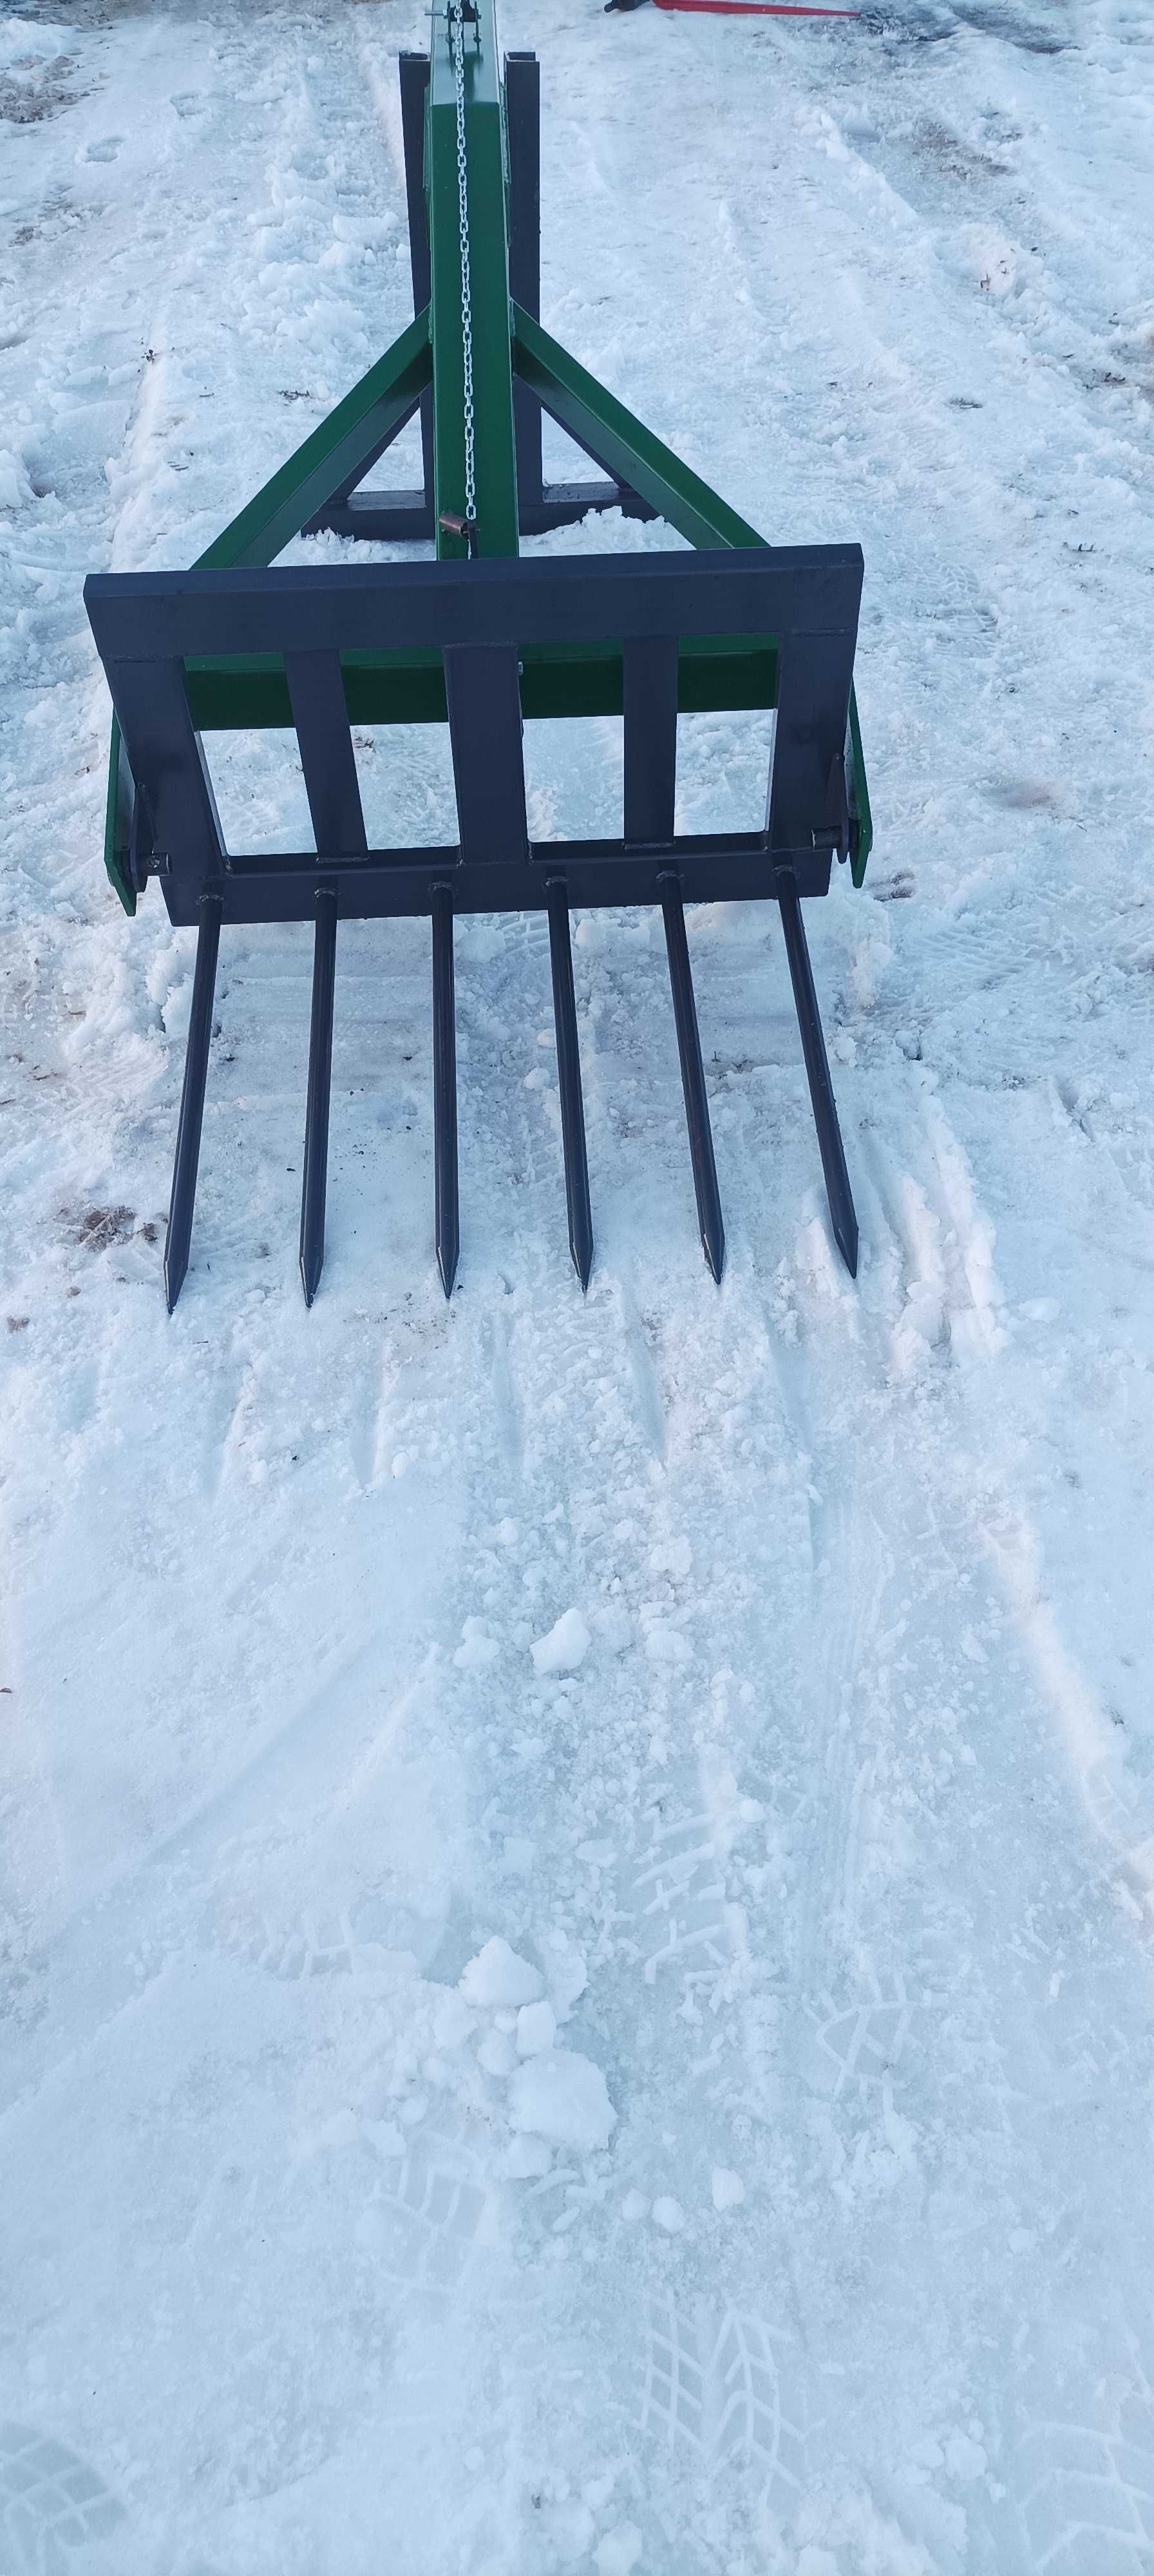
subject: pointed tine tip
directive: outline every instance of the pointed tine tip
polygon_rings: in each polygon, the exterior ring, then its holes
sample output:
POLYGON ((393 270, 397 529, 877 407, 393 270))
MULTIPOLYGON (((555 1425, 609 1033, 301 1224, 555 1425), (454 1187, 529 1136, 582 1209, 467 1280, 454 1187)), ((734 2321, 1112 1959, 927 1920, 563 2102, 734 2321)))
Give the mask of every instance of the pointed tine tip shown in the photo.
POLYGON ((571 1240, 570 1248, 574 1266, 582 1288, 583 1293, 587 1293, 592 1269, 593 1249, 592 1240, 583 1245, 571 1240))
POLYGON ((858 1266, 859 1237, 856 1222, 851 1227, 844 1229, 839 1225, 835 1225, 834 1230, 837 1243, 851 1277, 856 1279, 858 1266))
POLYGON ((459 1254, 457 1246, 451 1248, 438 1246, 437 1256, 438 1268, 446 1300, 451 1298, 455 1282, 459 1254))
POLYGON ((166 1308, 169 1315, 173 1314, 185 1276, 183 1269, 178 1273, 170 1270, 166 1261, 164 1272, 164 1283, 166 1308))
POLYGON ((314 1276, 310 1272, 310 1267, 302 1254, 300 1262, 300 1270, 302 1287, 306 1308, 311 1308, 319 1281, 319 1266, 314 1276))
POLYGON ((725 1254, 724 1233, 719 1229, 716 1237, 703 1231, 702 1242, 705 1261, 716 1283, 720 1285, 723 1276, 725 1254))

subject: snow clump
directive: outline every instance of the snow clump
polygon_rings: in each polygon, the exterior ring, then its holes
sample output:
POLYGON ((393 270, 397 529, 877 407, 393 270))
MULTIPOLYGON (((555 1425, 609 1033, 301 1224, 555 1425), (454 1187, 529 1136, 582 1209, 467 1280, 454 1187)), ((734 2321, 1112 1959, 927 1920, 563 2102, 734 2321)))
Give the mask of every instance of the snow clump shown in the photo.
POLYGON ((536 1968, 516 1953, 502 1936, 493 1936, 467 1965, 459 1981, 460 1991, 469 2005, 489 2009, 516 2008, 537 2002, 544 1992, 544 1979, 536 1968))
POLYGON ((561 1615, 547 1635, 533 1642, 530 1649, 536 1672, 541 1675, 566 1674, 577 1670, 589 1649, 591 1636, 587 1622, 578 1608, 572 1607, 561 1615))
POLYGON ((541 2055, 553 2049, 556 2037, 556 2019, 552 2005, 545 2000, 520 2007, 517 2019, 516 2047, 520 2057, 525 2058, 541 2055))
POLYGON ((603 2074, 594 2063, 577 2052, 552 2050, 527 2059, 512 2077, 508 2106, 513 2130, 527 2132, 584 2154, 606 2146, 618 2118, 609 2100, 603 2074))

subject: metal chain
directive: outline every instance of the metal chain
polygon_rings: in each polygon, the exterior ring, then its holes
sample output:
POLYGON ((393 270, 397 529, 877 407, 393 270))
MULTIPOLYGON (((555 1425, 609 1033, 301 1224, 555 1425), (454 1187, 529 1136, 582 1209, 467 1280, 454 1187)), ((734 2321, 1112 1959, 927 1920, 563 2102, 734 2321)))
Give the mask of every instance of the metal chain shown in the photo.
POLYGON ((474 531, 476 520, 476 487, 472 327, 465 100, 465 45, 463 0, 449 0, 449 22, 455 81, 457 169, 458 174, 463 372, 463 409, 465 468, 465 517, 474 531))

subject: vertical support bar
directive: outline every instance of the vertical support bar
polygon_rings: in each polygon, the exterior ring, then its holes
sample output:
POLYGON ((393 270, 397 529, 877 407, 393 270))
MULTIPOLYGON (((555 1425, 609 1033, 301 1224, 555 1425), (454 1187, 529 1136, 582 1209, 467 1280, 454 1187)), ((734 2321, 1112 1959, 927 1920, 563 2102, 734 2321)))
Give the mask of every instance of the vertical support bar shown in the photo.
MULTIPOLYGON (((426 109, 430 77, 430 64, 428 55, 404 53, 400 56, 399 69, 403 144, 414 314, 419 314, 429 304, 431 291, 431 265, 424 175, 426 109)), ((434 492, 433 399, 431 387, 421 396, 420 415, 425 502, 431 512, 434 492)))
POLYGON ((204 895, 200 902, 200 920, 164 1263, 165 1292, 169 1314, 174 1310, 188 1265, 196 1187, 220 932, 223 905, 220 897, 204 895))
POLYGON ((624 772, 624 836, 627 842, 667 844, 673 840, 675 807, 678 644, 676 637, 627 639, 623 647, 624 772))
MULTIPOLYGON (((505 58, 505 88, 509 159, 509 283, 511 297, 536 320, 540 314, 540 77, 537 57, 530 52, 513 52, 505 58)), ((527 505, 540 504, 543 498, 542 415, 540 403, 524 384, 513 383, 518 505, 522 518, 527 505)))
POLYGON ((440 882, 432 890, 435 1182, 435 1224, 437 1259, 446 1298, 452 1294, 459 1254, 459 1219, 453 913, 451 887, 440 882))
POLYGON ((856 1277, 859 1235, 829 1071, 827 1055, 796 884, 790 872, 780 870, 777 881, 778 901, 835 1239, 851 1275, 856 1277))
POLYGON ((315 935, 300 1238, 300 1269, 306 1305, 311 1307, 323 1268, 338 900, 335 888, 321 885, 316 892, 317 917, 315 935))
POLYGON ((285 652, 284 665, 318 857, 325 861, 367 855, 367 843, 339 653, 311 650, 299 653, 285 652))
POLYGON ((528 851, 518 655, 514 644, 446 644, 442 654, 461 851, 466 860, 477 865, 501 865, 524 860, 528 851))
POLYGON ((570 1250, 583 1290, 588 1287, 593 1255, 593 1241, 567 891, 564 879, 552 878, 546 884, 570 1250))
POLYGON ((457 560, 469 555, 515 557, 519 547, 513 406, 504 122, 492 0, 476 0, 465 23, 464 112, 477 529, 474 541, 441 524, 444 515, 460 519, 467 509, 464 335, 462 308, 461 207, 457 150, 456 87, 448 8, 437 0, 430 25, 431 66, 426 164, 432 282, 430 304, 433 362, 436 538, 439 557, 457 560))
POLYGON ((680 885, 672 873, 660 875, 659 880, 700 1231, 704 1256, 714 1278, 720 1283, 724 1262, 724 1235, 680 885))

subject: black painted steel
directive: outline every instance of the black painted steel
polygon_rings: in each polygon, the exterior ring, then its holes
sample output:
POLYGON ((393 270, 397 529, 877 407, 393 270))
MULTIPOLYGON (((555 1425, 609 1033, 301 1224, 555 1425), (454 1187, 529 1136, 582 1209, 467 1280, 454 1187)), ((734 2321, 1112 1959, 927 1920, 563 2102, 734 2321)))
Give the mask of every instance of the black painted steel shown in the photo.
MULTIPOLYGON (((424 138, 427 101, 431 70, 429 56, 422 54, 402 54, 399 63, 403 145, 414 316, 431 302, 432 282, 431 254, 424 182, 424 138)), ((432 537, 432 499, 434 488, 434 425, 433 394, 430 386, 421 397, 420 413, 424 491, 421 497, 426 504, 430 523, 428 533, 432 537)))
MULTIPOLYGON (((447 562, 419 561, 88 575, 83 596, 106 668, 131 657, 153 663, 170 656, 229 656, 311 650, 411 652, 459 643, 565 644, 668 637, 777 639, 784 663, 806 665, 795 708, 786 692, 785 752, 792 766, 804 706, 818 731, 814 750, 824 750, 825 719, 839 701, 847 711, 863 571, 862 549, 855 545, 815 545, 447 562)), ((844 750, 844 719, 830 753, 844 750)))
POLYGON ((785 871, 778 881, 778 900, 835 1238, 851 1275, 856 1277, 858 1256, 858 1228, 830 1076, 826 1049, 797 889, 785 871))
POLYGON ((338 653, 307 652, 285 654, 285 671, 318 856, 331 852, 351 856, 367 855, 367 845, 355 758, 338 653))
POLYGON ((169 1314, 175 1307, 187 1270, 194 1209, 222 908, 214 897, 204 897, 201 902, 200 921, 164 1261, 165 1292, 169 1314))
POLYGON ((681 887, 676 877, 663 876, 660 890, 701 1240, 705 1258, 715 1280, 720 1282, 724 1264, 724 1233, 687 940, 681 887))
POLYGON ((453 904, 451 888, 441 881, 432 889, 432 948, 435 1177, 435 1232, 438 1265, 446 1298, 452 1294, 459 1256, 459 1213, 453 921, 453 904))
POLYGON ((674 634, 627 639, 623 646, 624 784, 624 837, 628 844, 672 844, 674 833, 676 775, 678 636, 674 634))
POLYGON ((592 1266, 593 1240, 567 889, 564 880, 550 878, 546 886, 570 1250, 583 1289, 587 1289, 592 1266))
MULTIPOLYGON (((540 73, 536 56, 529 52, 513 52, 505 58, 505 91, 509 163, 509 294, 535 318, 540 316, 540 73)), ((543 503, 542 408, 525 385, 513 384, 518 510, 523 530, 525 506, 543 503)))
MULTIPOLYGON (((343 502, 331 504, 304 532, 313 533, 322 528, 354 538, 379 542, 415 542, 434 539, 434 516, 422 490, 376 491, 354 489, 343 502)), ((577 523, 589 513, 620 507, 624 516, 640 520, 652 518, 655 511, 636 494, 607 480, 547 483, 538 499, 519 488, 519 526, 522 537, 537 534, 577 523)), ((515 383, 515 398, 528 390, 515 383)))
POLYGON ((432 916, 437 1257, 447 1294, 457 1272, 459 1233, 452 924, 458 913, 546 910, 550 924, 571 1248, 582 1281, 588 1280, 592 1241, 568 920, 571 908, 659 903, 663 909, 703 1250, 715 1277, 722 1275, 724 1238, 683 912, 685 901, 779 900, 835 1234, 851 1271, 857 1263, 857 1233, 798 900, 828 891, 833 853, 849 848, 844 751, 863 563, 856 546, 639 555, 91 577, 84 592, 150 839, 147 857, 174 923, 200 926, 196 991, 165 1269, 171 1305, 187 1264, 219 925, 314 919, 318 922, 301 1268, 307 1297, 315 1287, 323 1254, 324 1149, 332 998, 329 935, 321 920, 432 916), (227 852, 185 686, 186 663, 215 655, 267 655, 285 669, 317 848, 240 857, 227 852), (589 646, 619 654, 625 749, 622 830, 616 839, 529 841, 522 749, 521 663, 539 647, 562 668, 589 646), (345 688, 353 656, 440 657, 454 770, 458 839, 447 846, 367 848, 345 688), (689 835, 675 832, 679 650, 761 648, 773 639, 779 707, 764 829, 689 835))
POLYGON ((300 1238, 300 1269, 306 1304, 311 1307, 321 1275, 324 1253, 338 899, 334 888, 322 887, 317 891, 310 1037, 300 1238))
POLYGON ((527 858, 528 850, 517 651, 515 643, 470 643, 445 646, 443 654, 447 707, 462 862, 467 865, 500 869, 527 858))

